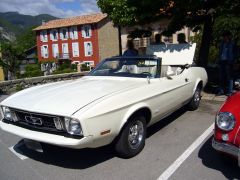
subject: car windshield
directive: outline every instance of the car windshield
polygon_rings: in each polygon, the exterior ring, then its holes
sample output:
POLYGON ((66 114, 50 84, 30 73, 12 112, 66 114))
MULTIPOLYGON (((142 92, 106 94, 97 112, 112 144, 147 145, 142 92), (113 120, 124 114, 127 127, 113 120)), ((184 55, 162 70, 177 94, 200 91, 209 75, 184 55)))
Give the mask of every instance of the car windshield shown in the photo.
POLYGON ((141 58, 135 57, 137 58, 118 57, 120 58, 113 58, 107 59, 102 62, 92 71, 87 75, 92 76, 112 76, 125 77, 144 78, 149 77, 151 78, 155 78, 159 77, 159 59, 149 58, 141 58))

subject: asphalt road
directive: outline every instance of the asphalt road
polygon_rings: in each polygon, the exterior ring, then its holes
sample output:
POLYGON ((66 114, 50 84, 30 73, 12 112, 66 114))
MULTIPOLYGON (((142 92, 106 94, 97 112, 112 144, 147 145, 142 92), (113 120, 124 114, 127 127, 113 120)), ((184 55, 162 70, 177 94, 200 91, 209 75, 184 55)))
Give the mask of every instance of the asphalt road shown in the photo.
MULTIPOLYGON (((215 115, 221 103, 210 101, 202 101, 199 110, 192 112, 181 109, 169 117, 161 121, 148 129, 148 136, 144 150, 136 157, 129 159, 123 159, 116 157, 110 146, 95 149, 73 150, 61 148, 55 148, 55 153, 40 153, 29 150, 23 145, 15 149, 23 155, 21 159, 8 149, 21 141, 20 138, 0 130, 0 179, 3 180, 9 179, 13 180, 42 179, 70 179, 108 180, 121 179, 156 180, 182 155, 196 139, 200 136, 213 124, 215 115)), ((186 180, 203 180, 240 179, 240 171, 235 160, 230 158, 222 158, 212 149, 211 144, 212 132, 204 140, 182 163, 179 167, 172 171, 172 174, 169 179, 186 180)), ((6 97, 0 96, 0 101, 6 97)))

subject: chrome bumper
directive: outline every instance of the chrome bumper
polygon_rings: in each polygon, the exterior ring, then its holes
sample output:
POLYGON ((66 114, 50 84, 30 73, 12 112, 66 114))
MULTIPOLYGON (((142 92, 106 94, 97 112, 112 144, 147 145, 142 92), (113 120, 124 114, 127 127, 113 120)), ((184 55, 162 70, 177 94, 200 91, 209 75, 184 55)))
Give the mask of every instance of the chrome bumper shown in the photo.
POLYGON ((236 157, 237 158, 238 158, 239 152, 239 148, 238 148, 235 146, 220 142, 215 141, 213 137, 212 143, 212 147, 218 151, 226 153, 236 157))

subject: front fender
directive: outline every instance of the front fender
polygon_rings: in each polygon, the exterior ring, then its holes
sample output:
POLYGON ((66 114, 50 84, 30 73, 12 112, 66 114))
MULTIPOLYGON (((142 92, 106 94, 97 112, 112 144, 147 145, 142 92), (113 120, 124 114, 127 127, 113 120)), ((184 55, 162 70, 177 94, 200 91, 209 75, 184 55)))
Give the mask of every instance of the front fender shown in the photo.
MULTIPOLYGON (((193 90, 192 94, 193 93, 194 94, 195 90, 196 92, 197 87, 201 81, 203 83, 201 79, 199 78, 198 78, 195 83, 193 90)), ((202 84, 203 86, 204 88, 204 84, 202 84)))
POLYGON ((146 103, 140 102, 142 103, 135 104, 128 109, 124 116, 120 126, 119 133, 123 127, 131 116, 135 113, 141 109, 146 108, 150 110, 151 114, 152 114, 151 110, 148 104, 146 103))

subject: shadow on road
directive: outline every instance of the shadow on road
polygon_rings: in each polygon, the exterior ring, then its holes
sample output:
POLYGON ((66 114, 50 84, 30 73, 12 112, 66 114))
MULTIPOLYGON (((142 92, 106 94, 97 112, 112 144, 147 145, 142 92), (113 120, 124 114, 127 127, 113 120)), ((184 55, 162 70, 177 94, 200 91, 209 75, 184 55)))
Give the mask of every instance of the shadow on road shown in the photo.
MULTIPOLYGON (((85 169, 89 168, 113 158, 116 157, 114 150, 112 145, 110 145, 94 149, 81 149, 77 150, 66 148, 49 145, 45 145, 45 151, 43 145, 43 153, 39 153, 35 151, 29 149, 24 145, 18 147, 18 151, 23 155, 28 157, 31 159, 48 164, 49 164, 66 168, 75 169, 85 169)), ((181 109, 177 111, 168 117, 160 121, 149 128, 148 127, 148 131, 147 138, 148 138, 155 134, 157 132, 171 123, 186 112, 185 108, 181 108, 181 109)), ((21 140, 18 144, 22 143, 22 141, 21 140)))
POLYGON ((50 145, 46 145, 46 150, 43 145, 43 153, 40 153, 29 149, 24 145, 20 147, 19 148, 19 152, 20 152, 25 156, 29 157, 31 159, 44 163, 71 169, 84 169, 89 168, 103 162, 115 157, 115 156, 114 152, 110 146, 105 146, 100 148, 92 149, 82 149, 78 150, 60 147, 50 145))
POLYGON ((212 148, 211 141, 212 143, 212 137, 210 137, 202 146, 199 152, 198 157, 203 160, 202 161, 203 165, 207 167, 221 172, 226 178, 227 179, 231 180, 236 179, 240 179, 240 168, 238 167, 237 160, 231 157, 229 157, 223 154, 220 154, 212 148))
POLYGON ((157 132, 164 128, 184 114, 187 110, 186 111, 186 107, 183 107, 181 108, 169 116, 163 119, 155 124, 151 126, 147 129, 147 138, 151 137, 153 135, 157 132))

